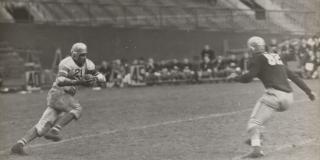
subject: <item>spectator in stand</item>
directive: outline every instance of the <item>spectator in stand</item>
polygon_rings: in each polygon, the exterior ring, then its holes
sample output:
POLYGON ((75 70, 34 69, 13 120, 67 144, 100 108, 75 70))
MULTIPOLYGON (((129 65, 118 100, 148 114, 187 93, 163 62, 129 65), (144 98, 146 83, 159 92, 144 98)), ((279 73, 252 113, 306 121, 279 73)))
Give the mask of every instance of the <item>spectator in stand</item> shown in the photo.
POLYGON ((211 49, 209 45, 205 45, 203 51, 202 49, 201 56, 201 57, 203 61, 205 57, 207 57, 211 60, 209 61, 215 60, 216 57, 215 54, 214 50, 211 49))
POLYGON ((289 40, 287 40, 283 43, 285 44, 281 47, 281 56, 284 61, 285 61, 284 63, 288 62, 289 61, 293 61, 295 60, 294 49, 289 40))
POLYGON ((194 78, 195 73, 193 69, 194 69, 193 65, 192 64, 189 60, 188 58, 184 58, 182 63, 181 64, 181 70, 183 74, 185 80, 186 79, 188 81, 192 81, 194 78))
POLYGON ((217 61, 214 61, 213 65, 214 71, 213 69, 214 77, 226 77, 226 73, 225 71, 226 67, 226 63, 223 57, 222 56, 218 56, 216 60, 217 61))
POLYGON ((170 72, 167 67, 163 67, 159 73, 160 73, 159 76, 160 83, 161 82, 169 82, 170 81, 172 77, 170 72))
POLYGON ((179 61, 176 59, 171 59, 173 60, 168 60, 166 63, 166 64, 169 74, 167 74, 165 75, 170 77, 168 77, 169 79, 167 80, 172 81, 170 80, 175 80, 179 77, 178 73, 179 69, 179 61))
POLYGON ((178 60, 176 59, 171 59, 173 60, 168 60, 166 63, 166 65, 169 71, 173 70, 176 66, 177 67, 179 68, 179 64, 180 65, 178 60))
POLYGON ((308 48, 306 39, 305 38, 301 38, 299 47, 298 54, 299 66, 302 67, 304 66, 308 58, 308 54, 307 49, 308 48))
POLYGON ((317 51, 316 49, 316 54, 314 62, 314 68, 312 72, 312 77, 310 78, 317 79, 315 78, 320 78, 320 49, 318 49, 317 51))
POLYGON ((316 61, 316 58, 312 48, 307 48, 307 54, 306 61, 304 65, 304 78, 307 78, 308 79, 312 77, 312 74, 315 68, 314 62, 316 61))
POLYGON ((184 58, 182 61, 181 66, 180 66, 182 71, 185 70, 192 70, 193 67, 189 59, 188 58, 184 58))
POLYGON ((166 61, 167 60, 160 60, 158 64, 158 71, 160 71, 164 68, 167 68, 168 70, 168 65, 166 61))
POLYGON ((315 39, 314 37, 310 37, 307 41, 308 46, 311 47, 312 50, 315 44, 314 38, 315 39))
POLYGON ((159 71, 159 65, 155 63, 153 58, 149 58, 146 65, 146 83, 149 84, 154 84, 158 79, 157 75, 160 73, 156 71, 159 71))
POLYGON ((269 48, 270 52, 277 53, 278 53, 278 46, 277 39, 273 38, 270 40, 270 43, 269 48))
POLYGON ((320 50, 320 38, 319 38, 316 36, 315 35, 313 39, 314 41, 314 46, 313 48, 315 55, 317 51, 320 50))
POLYGON ((250 61, 250 56, 248 52, 246 52, 242 55, 244 56, 240 59, 239 66, 241 69, 241 73, 244 74, 248 72, 248 69, 250 61))
POLYGON ((174 65, 170 72, 171 72, 172 78, 171 78, 175 83, 175 81, 179 81, 183 80, 184 77, 179 67, 177 66, 179 65, 174 65))
POLYGON ((239 66, 239 61, 236 56, 237 55, 231 54, 227 60, 226 61, 226 75, 228 76, 233 73, 240 74, 241 72, 241 70, 239 66))
POLYGON ((114 86, 123 87, 123 81, 122 81, 126 73, 125 70, 124 65, 123 67, 121 60, 119 59, 117 59, 112 62, 112 70, 110 80, 111 84, 110 82, 110 87, 114 86))
POLYGON ((153 59, 154 58, 149 58, 146 64, 146 71, 148 74, 152 74, 156 71, 156 67, 157 68, 155 63, 153 59))
POLYGON ((105 76, 106 80, 107 84, 108 83, 110 82, 110 78, 112 71, 112 69, 110 65, 107 61, 102 61, 101 65, 99 69, 99 72, 105 76))
POLYGON ((209 56, 205 56, 203 60, 200 64, 200 72, 199 70, 198 75, 200 80, 203 79, 212 78, 213 70, 213 64, 210 59, 209 56))

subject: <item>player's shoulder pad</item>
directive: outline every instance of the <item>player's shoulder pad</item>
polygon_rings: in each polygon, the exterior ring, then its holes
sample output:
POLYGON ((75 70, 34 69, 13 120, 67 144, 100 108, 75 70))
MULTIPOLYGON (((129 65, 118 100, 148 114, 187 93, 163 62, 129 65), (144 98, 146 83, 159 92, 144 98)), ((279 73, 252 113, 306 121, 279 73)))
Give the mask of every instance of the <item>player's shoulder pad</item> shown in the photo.
POLYGON ((67 66, 71 65, 73 61, 71 57, 69 56, 65 58, 60 61, 59 66, 67 66))
POLYGON ((59 73, 60 71, 65 72, 67 73, 69 69, 70 70, 72 68, 72 64, 74 63, 71 57, 68 57, 64 58, 64 59, 60 61, 59 66, 59 73))
POLYGON ((86 69, 89 70, 95 70, 95 65, 90 59, 86 59, 86 69))

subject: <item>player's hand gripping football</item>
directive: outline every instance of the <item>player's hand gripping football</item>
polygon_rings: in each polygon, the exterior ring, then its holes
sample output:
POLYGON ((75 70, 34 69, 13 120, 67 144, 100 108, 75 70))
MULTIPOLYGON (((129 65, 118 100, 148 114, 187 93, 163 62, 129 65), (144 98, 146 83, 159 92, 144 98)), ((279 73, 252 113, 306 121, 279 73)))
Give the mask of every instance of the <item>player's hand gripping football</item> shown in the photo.
POLYGON ((93 75, 89 74, 85 74, 87 75, 83 75, 85 76, 83 77, 82 78, 78 80, 78 84, 84 86, 88 87, 93 86, 96 80, 96 79, 93 75))
POLYGON ((313 101, 317 99, 317 97, 316 93, 315 93, 311 91, 311 92, 307 94, 310 100, 313 101))

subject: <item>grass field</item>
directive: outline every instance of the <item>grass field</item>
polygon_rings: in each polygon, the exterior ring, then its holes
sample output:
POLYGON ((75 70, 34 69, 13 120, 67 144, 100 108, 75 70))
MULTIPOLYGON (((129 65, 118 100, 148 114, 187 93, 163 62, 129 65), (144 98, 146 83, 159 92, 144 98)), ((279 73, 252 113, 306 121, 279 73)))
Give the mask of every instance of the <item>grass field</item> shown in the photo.
MULTIPOLYGON (((14 94, 0 95, 1 110, 0 115, 0 160, 104 160, 108 159, 113 160, 228 160, 235 159, 251 150, 243 142, 247 137, 245 127, 254 103, 263 94, 263 88, 259 81, 248 84, 236 84, 238 83, 167 86, 160 86, 137 88, 109 89, 98 91, 93 91, 89 89, 81 90, 77 96, 84 108, 83 114, 80 120, 72 123, 62 131, 64 140, 56 143, 47 141, 43 139, 38 139, 31 143, 26 149, 29 155, 20 157, 9 154, 9 148, 31 127, 37 122, 45 108, 45 100, 47 92, 27 94, 28 95, 14 94)), ((275 114, 273 118, 268 125, 266 136, 267 141, 263 144, 267 155, 260 159, 269 160, 320 160, 320 109, 319 100, 311 103, 300 89, 294 86, 295 92, 295 102, 288 111, 275 114)), ((320 86, 318 79, 307 83, 319 94, 320 86)))

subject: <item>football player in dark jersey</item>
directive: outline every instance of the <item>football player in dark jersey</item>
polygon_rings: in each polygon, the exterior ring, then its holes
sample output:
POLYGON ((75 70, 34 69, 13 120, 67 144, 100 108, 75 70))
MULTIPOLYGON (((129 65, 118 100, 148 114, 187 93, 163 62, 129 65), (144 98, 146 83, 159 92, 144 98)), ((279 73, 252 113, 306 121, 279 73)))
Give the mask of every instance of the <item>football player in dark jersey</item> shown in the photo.
POLYGON ((266 52, 266 46, 265 42, 263 38, 254 36, 249 39, 247 43, 249 51, 253 53, 253 58, 249 66, 249 70, 246 74, 239 76, 235 76, 231 78, 236 81, 244 83, 248 83, 255 77, 259 78, 262 82, 265 88, 265 92, 255 105, 249 120, 248 123, 247 129, 250 136, 250 139, 246 141, 254 149, 247 155, 243 158, 255 158, 262 157, 264 154, 261 148, 262 134, 265 123, 269 120, 274 112, 278 112, 287 110, 290 105, 292 104, 293 100, 292 88, 291 87, 288 80, 289 79, 293 82, 306 93, 310 100, 315 100, 315 94, 311 90, 302 80, 286 67, 278 54, 274 53, 270 53, 266 52))

